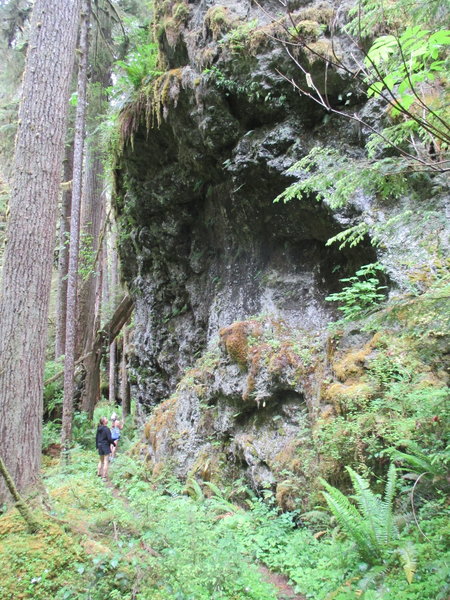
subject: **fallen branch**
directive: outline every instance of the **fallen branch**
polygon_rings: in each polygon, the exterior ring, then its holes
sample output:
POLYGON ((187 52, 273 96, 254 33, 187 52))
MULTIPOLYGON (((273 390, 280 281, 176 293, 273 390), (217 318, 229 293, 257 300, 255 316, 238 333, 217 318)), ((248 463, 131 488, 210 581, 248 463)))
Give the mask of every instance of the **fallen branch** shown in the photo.
MULTIPOLYGON (((131 316, 134 304, 132 299, 127 293, 119 304, 110 320, 106 323, 102 329, 98 331, 92 346, 92 350, 75 361, 75 365, 78 365, 82 363, 94 352, 101 351, 106 341, 110 345, 120 332, 131 316)), ((62 370, 44 381, 44 386, 48 384, 52 383, 60 378, 64 375, 64 370, 62 370)))
POLYGON ((0 457, 0 471, 5 481, 7 487, 15 501, 15 506, 25 521, 29 532, 31 533, 35 533, 41 529, 42 525, 35 519, 28 506, 20 495, 10 474, 1 456, 0 457))
MULTIPOLYGON (((52 383, 60 378, 64 375, 64 370, 61 370, 46 380, 44 382, 44 386, 48 385, 48 384, 52 383)), ((79 358, 75 361, 75 366, 76 366, 82 363, 91 353, 87 353, 79 358)))

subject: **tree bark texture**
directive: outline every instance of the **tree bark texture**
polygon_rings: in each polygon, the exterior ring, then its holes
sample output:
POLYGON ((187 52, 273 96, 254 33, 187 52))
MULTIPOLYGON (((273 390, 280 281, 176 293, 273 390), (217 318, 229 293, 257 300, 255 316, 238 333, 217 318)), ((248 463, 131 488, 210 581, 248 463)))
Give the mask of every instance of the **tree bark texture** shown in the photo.
MULTIPOLYGON (((65 354, 66 306, 67 302, 67 277, 69 260, 68 245, 70 230, 70 220, 72 191, 70 185, 70 189, 64 190, 62 196, 60 216, 59 234, 58 273, 55 342, 55 360, 65 354)), ((72 179, 73 167, 73 143, 66 148, 66 157, 64 163, 64 182, 68 182, 72 179)))
MULTIPOLYGON (((87 151, 86 170, 82 201, 81 230, 84 240, 90 242, 90 251, 94 257, 92 271, 80 287, 78 298, 77 333, 77 355, 87 355, 87 359, 83 361, 86 373, 81 398, 81 408, 92 416, 96 404, 100 396, 100 355, 91 351, 96 334, 100 327, 102 308, 101 298, 104 263, 102 257, 103 239, 106 229, 106 195, 103 164, 103 149, 97 135, 88 133, 89 142, 87 151)), ((112 56, 105 46, 112 40, 112 20, 108 13, 101 11, 97 16, 95 47, 95 56, 91 63, 91 75, 90 82, 95 85, 90 86, 87 126, 88 132, 93 132, 97 129, 99 121, 104 115, 107 102, 105 89, 111 84, 112 56), (104 45, 100 39, 106 40, 104 45), (102 32, 100 38, 100 27, 102 32)))
MULTIPOLYGON (((81 409, 87 412, 91 419, 93 415, 95 406, 100 398, 100 367, 102 354, 101 349, 95 346, 95 340, 101 324, 101 299, 103 271, 100 265, 98 275, 95 280, 95 297, 92 310, 93 320, 90 337, 86 339, 85 348, 86 358, 83 362, 86 374, 81 399, 81 409)), ((99 265, 103 264, 101 251, 98 260, 99 265)))
MULTIPOLYGON (((33 13, 29 46, 23 84, 10 199, 10 214, 5 252, 0 303, 0 444, 5 463, 20 492, 37 480, 40 466, 41 447, 42 390, 50 289, 60 180, 69 92, 79 16, 79 0, 36 0, 33 13)), ((8 497, 4 483, 0 481, 0 502, 8 497)))
POLYGON ((72 434, 73 402, 75 381, 76 323, 76 310, 77 298, 79 242, 81 201, 83 178, 83 168, 85 133, 86 111, 86 104, 89 34, 90 0, 82 0, 79 51, 80 56, 77 89, 78 99, 75 123, 74 157, 72 203, 70 230, 69 260, 67 294, 66 337, 65 346, 63 411, 62 418, 62 446, 66 451, 70 445, 72 434))
MULTIPOLYGON (((115 228, 112 226, 110 240, 111 244, 110 263, 110 310, 114 311, 116 307, 118 276, 117 278, 118 264, 118 259, 116 247, 116 237, 115 228)), ((117 378, 117 362, 116 358, 117 354, 117 347, 115 339, 111 344, 109 350, 109 400, 110 404, 116 404, 117 388, 116 384, 117 378)))

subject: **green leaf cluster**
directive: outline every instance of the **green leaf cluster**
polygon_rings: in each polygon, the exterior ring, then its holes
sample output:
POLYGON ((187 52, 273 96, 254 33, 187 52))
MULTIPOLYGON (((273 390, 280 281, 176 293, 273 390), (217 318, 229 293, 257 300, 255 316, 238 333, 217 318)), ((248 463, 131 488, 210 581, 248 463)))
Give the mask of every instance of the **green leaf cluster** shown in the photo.
POLYGON ((361 318, 370 310, 375 309, 386 296, 382 291, 387 287, 380 284, 378 273, 384 273, 384 267, 378 263, 373 263, 363 266, 356 272, 355 276, 341 279, 340 282, 348 284, 339 292, 330 295, 326 297, 327 301, 340 303, 338 310, 343 313, 343 321, 350 321, 361 318))
POLYGON ((376 39, 369 50, 364 61, 367 69, 368 97, 380 96, 390 103, 392 117, 402 117, 402 122, 395 127, 398 139, 392 138, 392 131, 389 132, 392 143, 404 142, 411 133, 417 134, 423 142, 433 142, 442 153, 447 148, 450 141, 450 128, 448 104, 450 30, 444 28, 434 32, 419 25, 412 25, 399 34, 389 34, 376 39))
POLYGON ((371 162, 360 157, 354 158, 333 148, 316 146, 304 157, 289 168, 288 173, 296 176, 297 180, 289 186, 279 195, 275 198, 274 202, 313 198, 324 201, 333 209, 338 209, 346 205, 360 193, 375 194, 384 199, 391 197, 396 198, 407 192, 407 181, 402 173, 398 173, 393 161, 387 158, 376 162, 371 162))
POLYGON ((129 52, 124 60, 115 61, 116 67, 120 69, 121 73, 118 78, 115 88, 113 88, 113 92, 117 95, 117 91, 124 92, 135 91, 146 85, 153 79, 162 73, 156 69, 158 58, 158 48, 157 44, 153 42, 140 44, 133 50, 129 52))

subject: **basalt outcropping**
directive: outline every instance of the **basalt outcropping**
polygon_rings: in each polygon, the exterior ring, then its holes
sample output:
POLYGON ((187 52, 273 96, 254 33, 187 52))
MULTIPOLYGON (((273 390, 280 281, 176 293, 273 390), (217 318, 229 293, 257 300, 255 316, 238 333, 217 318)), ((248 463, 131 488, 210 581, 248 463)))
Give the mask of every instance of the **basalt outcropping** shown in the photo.
POLYGON ((299 78, 299 65, 317 82, 321 82, 330 104, 349 112, 365 110, 367 120, 380 117, 377 103, 367 106, 348 73, 323 59, 327 52, 346 53, 345 36, 335 35, 331 44, 331 28, 339 26, 345 17, 342 3, 233 0, 156 1, 156 32, 164 71, 122 115, 123 151, 117 169, 116 213, 120 228, 119 243, 124 277, 135 300, 135 327, 130 363, 134 395, 147 421, 142 449, 156 473, 165 467, 182 477, 193 476, 216 481, 244 476, 254 488, 273 487, 281 505, 291 507, 308 493, 308 481, 319 472, 333 473, 312 443, 319 419, 330 419, 339 409, 339 385, 353 389, 347 393, 368 397, 364 384, 353 379, 378 348, 371 335, 352 330, 341 344, 338 359, 326 326, 336 315, 326 296, 339 289, 339 279, 354 273, 359 266, 379 260, 386 263, 390 284, 401 282, 405 235, 413 246, 412 233, 399 230, 390 247, 372 247, 369 236, 353 249, 326 245, 330 237, 359 222, 362 213, 375 223, 400 211, 361 194, 350 198, 346 207, 333 211, 325 200, 318 202, 314 195, 286 203, 273 201, 298 175, 287 170, 316 145, 329 145, 358 160, 369 131, 331 114, 296 89, 289 80, 299 78), (286 17, 288 7, 304 34, 309 49, 295 49, 288 53, 278 39, 289 23, 286 17), (336 366, 347 360, 348 366, 337 376, 336 366))

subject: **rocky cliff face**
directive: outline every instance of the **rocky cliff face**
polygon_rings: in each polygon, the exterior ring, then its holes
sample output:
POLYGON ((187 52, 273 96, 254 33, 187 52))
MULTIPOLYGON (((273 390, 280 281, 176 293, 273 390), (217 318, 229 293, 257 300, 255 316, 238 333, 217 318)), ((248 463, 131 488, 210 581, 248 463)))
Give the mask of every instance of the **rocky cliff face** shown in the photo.
MULTIPOLYGON (((320 455, 312 451, 311 440, 317 419, 334 411, 332 397, 323 393, 323 380, 334 376, 329 357, 334 353, 325 327, 334 315, 325 297, 338 289, 338 280, 377 258, 369 242, 341 251, 325 244, 329 238, 358 221, 361 211, 383 214, 369 198, 353 198, 345 209, 336 211, 313 197, 284 204, 272 202, 294 178, 286 170, 316 145, 330 144, 351 156, 360 157, 365 132, 326 113, 311 100, 297 92, 287 80, 298 75, 298 66, 276 39, 287 25, 282 19, 287 10, 277 1, 200 0, 185 2, 157 2, 158 39, 165 71, 123 115, 124 151, 117 172, 117 215, 121 230, 120 251, 124 275, 136 300, 135 329, 131 367, 134 395, 145 411, 157 406, 146 428, 145 450, 157 470, 169 465, 179 476, 196 475, 208 479, 244 475, 255 488, 274 485, 280 502, 288 506, 317 471, 320 455), (288 480, 292 472, 296 473, 295 490, 288 480), (282 20, 274 23, 269 14, 282 20)), ((327 80, 329 101, 337 106, 347 98, 352 102, 347 111, 363 107, 349 77, 314 55, 331 49, 329 28, 336 8, 325 2, 290 2, 290 7, 308 39, 311 51, 296 52, 295 59, 319 81, 327 80)), ((342 349, 365 348, 363 362, 373 351, 369 337, 355 334, 342 344, 342 349)), ((345 53, 345 42, 335 37, 335 51, 345 53)))

